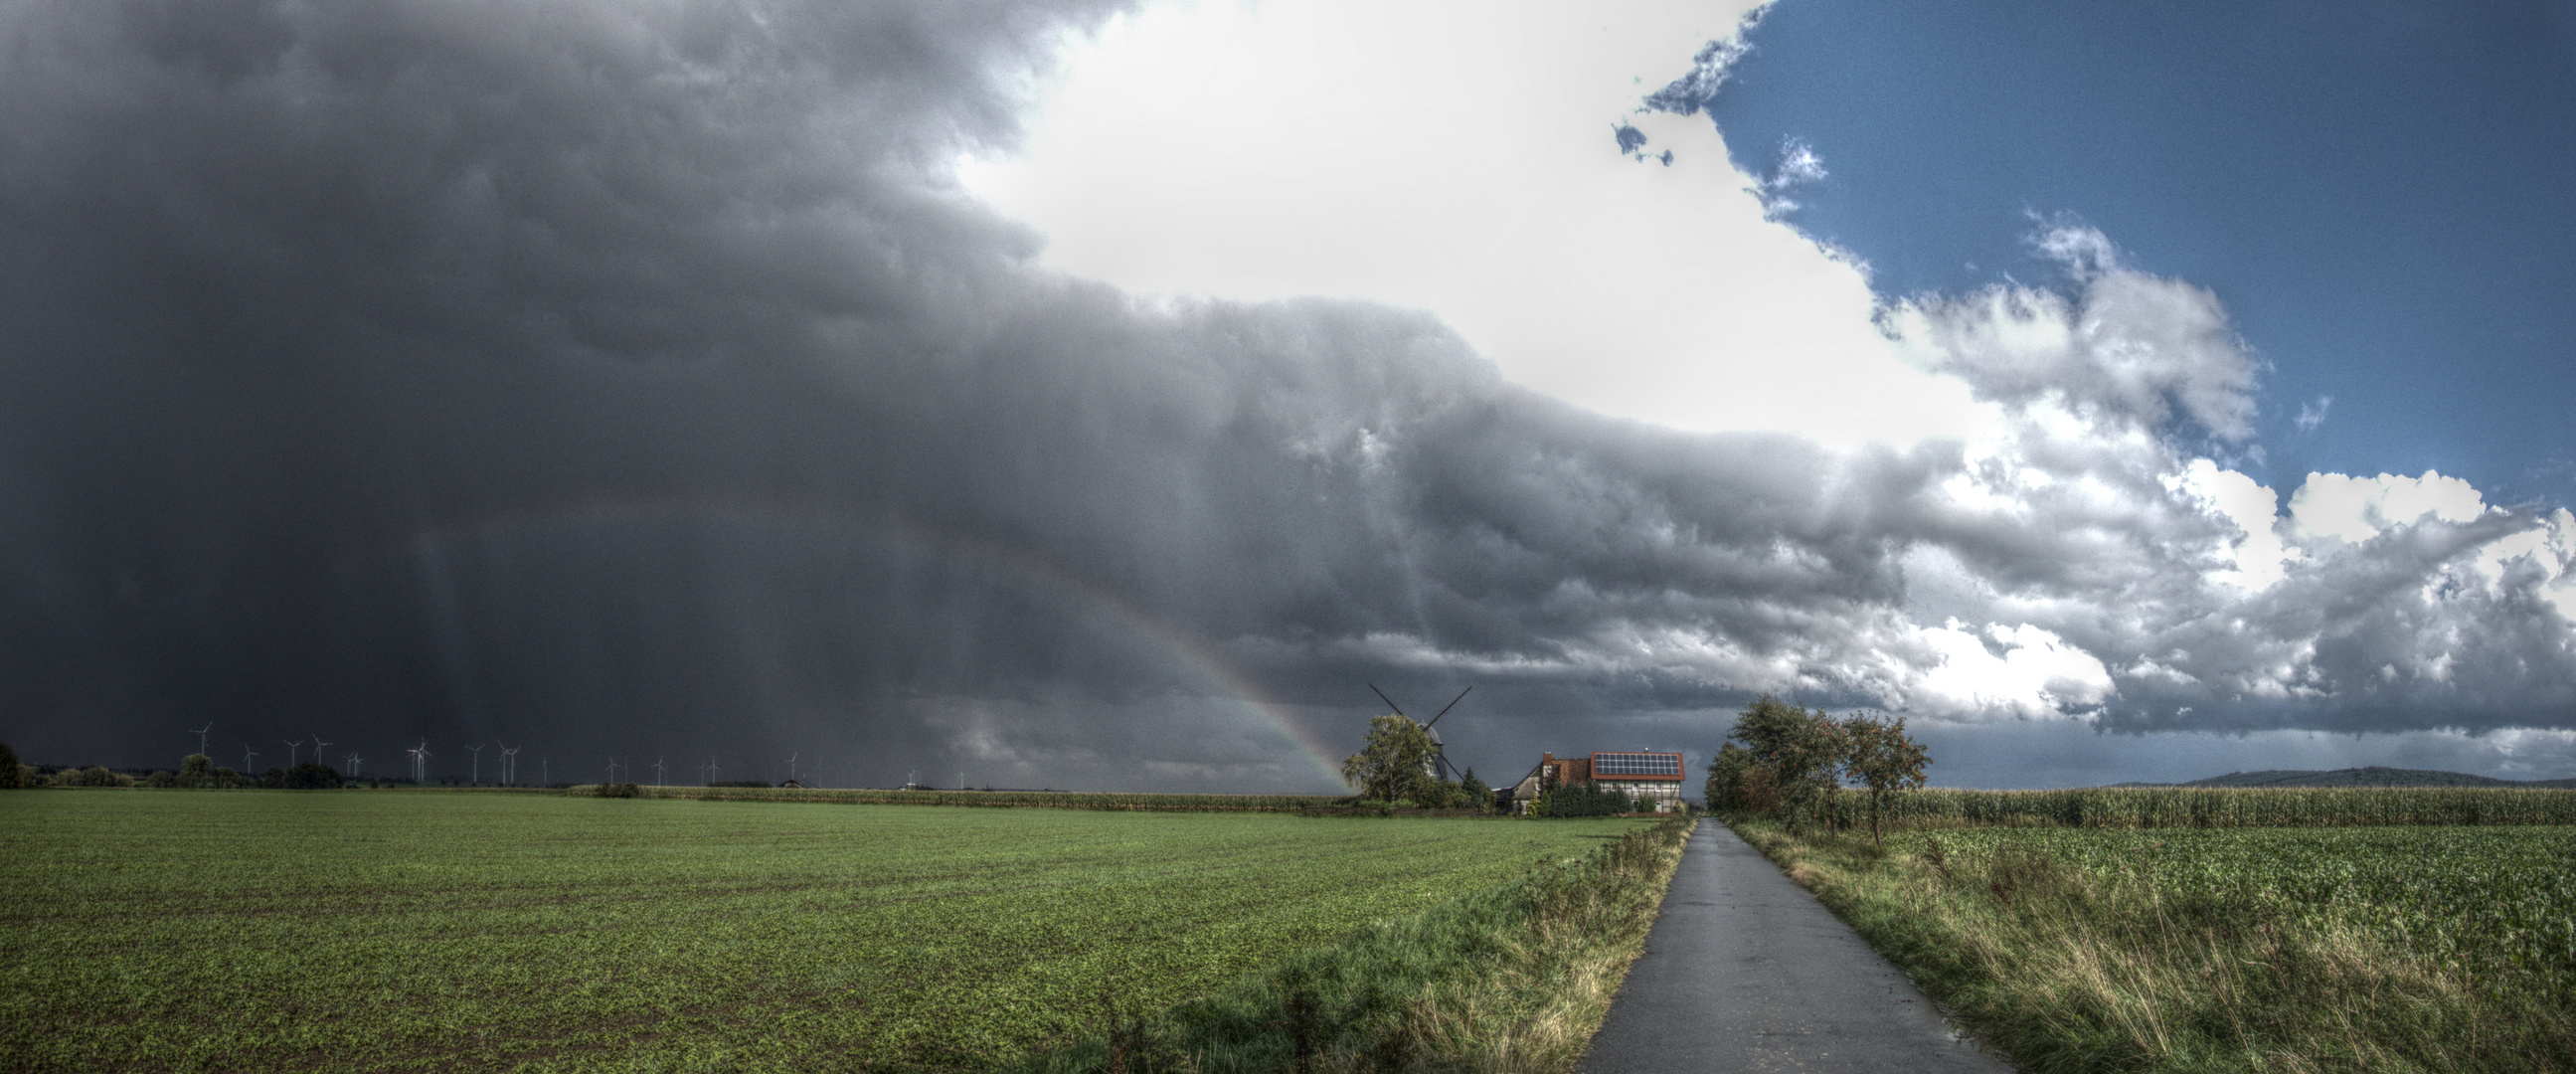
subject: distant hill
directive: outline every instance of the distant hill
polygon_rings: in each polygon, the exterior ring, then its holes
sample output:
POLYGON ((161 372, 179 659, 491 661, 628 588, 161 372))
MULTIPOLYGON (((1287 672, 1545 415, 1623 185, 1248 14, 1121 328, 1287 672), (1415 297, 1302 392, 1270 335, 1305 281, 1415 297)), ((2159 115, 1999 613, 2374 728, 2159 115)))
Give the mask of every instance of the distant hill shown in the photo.
POLYGON ((2576 778, 2551 780, 2515 781, 2446 771, 2399 769, 2375 766, 2334 770, 2274 770, 2238 772, 2177 784, 2124 782, 2114 787, 2294 788, 2369 787, 2447 787, 2576 788, 2576 778))

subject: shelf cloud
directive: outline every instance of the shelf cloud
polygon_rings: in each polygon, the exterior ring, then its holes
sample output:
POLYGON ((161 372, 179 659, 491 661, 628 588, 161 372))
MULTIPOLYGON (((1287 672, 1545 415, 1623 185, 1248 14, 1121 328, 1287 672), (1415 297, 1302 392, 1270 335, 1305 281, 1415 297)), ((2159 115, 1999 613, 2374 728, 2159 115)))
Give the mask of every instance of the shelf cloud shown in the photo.
MULTIPOLYGON (((978 784, 1125 780, 1196 789, 1314 788, 1355 737, 1361 681, 1421 692, 1474 682, 1497 770, 1521 748, 1651 736, 1709 749, 1729 708, 1763 690, 1949 724, 2085 720, 2106 731, 2560 732, 2576 724, 2576 518, 2485 501, 2456 478, 2315 474, 2283 496, 2229 468, 2248 450, 2263 370, 2209 290, 2126 267, 2108 237, 2071 222, 2043 233, 2065 280, 1854 309, 1832 346, 1885 348, 1853 368, 1940 387, 1956 413, 1893 438, 1667 424, 1593 409, 1526 383, 1433 310, 1359 296, 1252 299, 1126 289, 1051 265, 1047 238, 959 180, 959 159, 1010 157, 1060 54, 1116 15, 1093 4, 111 3, 24 3, 0 18, 0 324, 0 587, 12 742, 25 754, 159 763, 182 720, 287 728, 333 719, 408 737, 537 737, 571 750, 781 753, 803 744, 853 756, 853 782, 974 765, 978 784)), ((1788 350, 1728 358, 1751 372, 1800 360, 1788 350)), ((1807 244, 1820 278, 1864 271, 1807 244)), ((1594 128, 1592 153, 1634 170, 1594 128)))

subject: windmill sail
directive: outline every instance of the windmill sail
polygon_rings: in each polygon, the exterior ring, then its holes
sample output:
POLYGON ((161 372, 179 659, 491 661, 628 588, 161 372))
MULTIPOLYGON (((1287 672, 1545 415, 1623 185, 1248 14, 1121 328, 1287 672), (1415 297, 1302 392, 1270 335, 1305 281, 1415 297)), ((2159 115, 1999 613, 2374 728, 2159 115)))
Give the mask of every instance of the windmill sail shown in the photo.
MULTIPOLYGON (((1422 725, 1431 742, 1432 755, 1428 765, 1429 771, 1437 780, 1450 781, 1459 778, 1461 771, 1445 756, 1445 746, 1436 729, 1436 724, 1472 690, 1472 685, 1464 690, 1430 720, 1422 725)), ((1399 706, 1370 683, 1369 688, 1398 716, 1405 715, 1399 706)))

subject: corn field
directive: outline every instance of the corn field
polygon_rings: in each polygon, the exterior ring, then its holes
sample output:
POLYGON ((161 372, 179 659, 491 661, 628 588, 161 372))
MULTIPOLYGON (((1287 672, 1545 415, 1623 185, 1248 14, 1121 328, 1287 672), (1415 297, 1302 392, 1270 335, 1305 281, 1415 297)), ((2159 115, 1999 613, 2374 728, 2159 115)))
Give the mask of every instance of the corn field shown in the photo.
MULTIPOLYGON (((1890 828, 2037 827, 2131 829, 2370 826, 2576 824, 2576 790, 2508 788, 2111 788, 2035 791, 1995 791, 1931 789, 1896 792, 1883 801, 1882 823, 1890 828)), ((1866 830, 1871 820, 1868 794, 1845 790, 1833 795, 1825 810, 1833 826, 1866 830)))

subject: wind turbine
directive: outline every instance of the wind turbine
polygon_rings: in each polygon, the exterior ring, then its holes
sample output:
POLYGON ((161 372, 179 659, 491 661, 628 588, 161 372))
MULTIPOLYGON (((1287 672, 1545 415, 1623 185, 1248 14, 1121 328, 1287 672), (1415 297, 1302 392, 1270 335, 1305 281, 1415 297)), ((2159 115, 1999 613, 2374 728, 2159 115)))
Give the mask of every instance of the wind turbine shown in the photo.
POLYGON ((663 773, 664 763, 662 758, 658 757, 654 767, 656 771, 656 786, 665 786, 663 773))
POLYGON ((720 777, 720 768, 717 763, 717 755, 710 755, 710 760, 708 768, 710 785, 717 781, 720 777))
POLYGON ((407 750, 412 756, 415 783, 425 783, 425 761, 433 756, 427 749, 425 739, 422 739, 418 746, 407 750))
POLYGON ((245 744, 245 761, 242 772, 246 775, 253 771, 253 759, 257 756, 256 752, 251 750, 247 744, 245 744))
POLYGON ((322 748, 331 744, 320 739, 318 733, 313 735, 312 742, 316 748, 314 764, 322 764, 322 748))
POLYGON ((345 757, 348 767, 348 775, 352 780, 356 777, 361 759, 359 753, 353 752, 345 757))
POLYGON ((506 786, 515 786, 515 756, 519 750, 496 742, 502 761, 502 783, 506 786))
POLYGON ((788 779, 792 782, 796 780, 796 760, 801 754, 801 750, 796 753, 792 753, 788 763, 789 772, 788 779))
POLYGON ((296 740, 292 741, 280 740, 290 746, 290 763, 288 767, 291 770, 295 765, 296 749, 301 745, 303 740, 296 740))
POLYGON ((479 754, 481 749, 486 748, 486 744, 479 744, 468 748, 473 757, 473 762, 471 768, 470 785, 479 785, 479 754))
POLYGON ((211 729, 212 725, 210 721, 206 728, 194 729, 192 733, 199 733, 201 740, 199 755, 207 755, 207 734, 211 729))
POLYGON ((549 755, 541 754, 541 781, 550 786, 550 759, 549 755))

